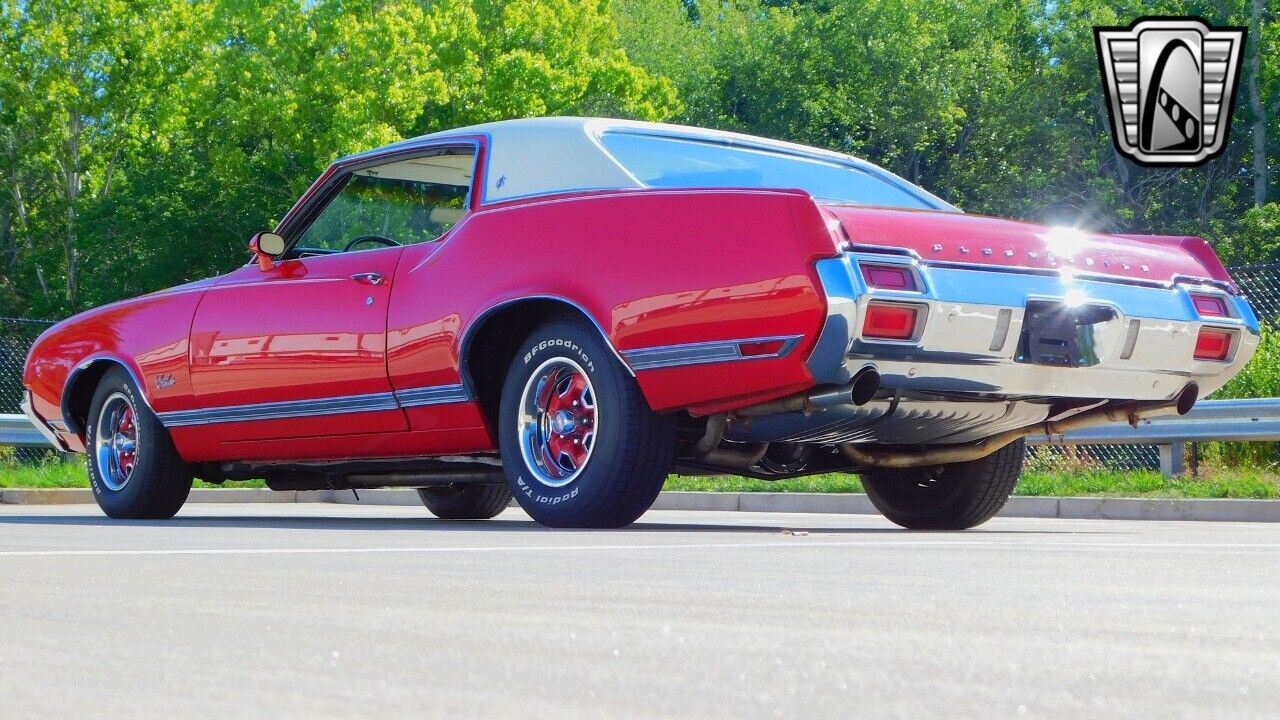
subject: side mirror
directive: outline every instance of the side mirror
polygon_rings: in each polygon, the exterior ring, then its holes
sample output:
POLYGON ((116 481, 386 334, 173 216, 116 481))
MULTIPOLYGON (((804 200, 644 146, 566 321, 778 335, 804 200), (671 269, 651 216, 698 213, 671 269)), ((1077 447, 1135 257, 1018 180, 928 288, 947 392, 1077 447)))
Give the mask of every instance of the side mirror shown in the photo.
POLYGON ((253 253, 260 269, 265 272, 275 268, 275 258, 283 253, 286 247, 286 240, 278 234, 270 232, 262 232, 257 234, 250 240, 249 247, 253 253))

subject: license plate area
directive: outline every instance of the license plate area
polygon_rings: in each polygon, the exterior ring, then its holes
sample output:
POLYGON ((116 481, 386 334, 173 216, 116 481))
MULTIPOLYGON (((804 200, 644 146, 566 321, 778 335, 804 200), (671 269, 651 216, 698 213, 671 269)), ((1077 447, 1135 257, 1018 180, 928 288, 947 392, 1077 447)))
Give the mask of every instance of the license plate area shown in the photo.
POLYGON ((1099 363, 1096 331, 1100 325, 1116 317, 1114 308, 1103 305, 1089 304, 1069 306, 1062 302, 1032 300, 1026 304, 1022 331, 1015 360, 1023 363, 1062 367, 1088 367, 1099 363))

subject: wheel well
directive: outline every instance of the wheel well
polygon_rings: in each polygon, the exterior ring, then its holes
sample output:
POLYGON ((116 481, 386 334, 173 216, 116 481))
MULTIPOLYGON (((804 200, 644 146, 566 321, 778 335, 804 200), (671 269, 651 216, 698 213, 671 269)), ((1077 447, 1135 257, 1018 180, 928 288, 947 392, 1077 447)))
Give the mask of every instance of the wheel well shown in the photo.
POLYGON ((64 391, 61 403, 64 421, 70 431, 84 437, 90 406, 95 391, 103 376, 113 367, 124 367, 120 362, 109 359, 101 359, 93 362, 87 366, 73 373, 64 391))
POLYGON ((513 302, 489 313, 464 339, 462 365, 464 373, 487 419, 496 427, 500 399, 507 372, 519 346, 539 325, 558 317, 571 317, 583 320, 598 330, 598 326, 582 309, 567 301, 548 298, 537 298, 513 302))

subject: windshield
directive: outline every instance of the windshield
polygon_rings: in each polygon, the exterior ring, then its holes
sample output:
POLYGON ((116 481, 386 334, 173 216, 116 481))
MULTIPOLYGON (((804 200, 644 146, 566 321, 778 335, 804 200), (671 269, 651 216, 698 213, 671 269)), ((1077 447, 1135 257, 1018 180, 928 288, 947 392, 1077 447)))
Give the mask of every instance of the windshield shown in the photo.
POLYGON ((629 133, 607 132, 600 139, 605 148, 644 185, 657 188, 677 188, 746 187, 750 188, 801 189, 820 199, 860 204, 925 209, 938 208, 923 196, 913 193, 905 183, 900 184, 887 177, 881 177, 851 165, 782 152, 728 145, 713 142, 629 133))

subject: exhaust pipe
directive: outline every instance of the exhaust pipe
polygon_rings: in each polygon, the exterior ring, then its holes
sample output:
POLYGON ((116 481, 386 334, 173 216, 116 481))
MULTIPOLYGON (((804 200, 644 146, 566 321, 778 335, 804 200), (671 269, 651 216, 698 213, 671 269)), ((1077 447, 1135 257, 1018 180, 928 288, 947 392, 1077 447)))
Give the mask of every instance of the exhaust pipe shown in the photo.
POLYGON ((848 459, 860 465, 889 468, 908 468, 966 462, 983 458, 1024 437, 1040 432, 1051 437, 1058 436, 1058 444, 1065 433, 1083 427, 1110 422, 1126 422, 1135 427, 1141 418, 1171 414, 1186 415, 1197 400, 1199 391, 1198 384, 1188 383, 1174 400, 1127 403, 1110 407, 1099 407, 1059 421, 1039 423, 1012 430, 986 438, 976 443, 957 446, 943 446, 915 451, 901 451, 865 448, 856 444, 846 443, 839 446, 841 452, 848 459))
POLYGON ((506 475, 500 470, 459 470, 448 472, 395 473, 368 475, 352 475, 345 478, 346 489, 371 489, 391 487, 427 487, 435 485, 456 484, 506 484, 506 475))
POLYGON ((708 417, 706 428, 703 436, 691 449, 691 455, 697 462, 734 469, 745 470, 759 462, 768 450, 769 442, 751 443, 732 443, 727 446, 721 446, 728 422, 728 416, 722 413, 708 417))
POLYGON ((697 458, 698 462, 721 467, 745 470, 758 463, 763 458, 769 447, 769 442, 760 442, 716 448, 697 458))
POLYGON ((734 415, 741 417, 753 417, 790 412, 813 412, 823 408, 844 405, 861 406, 870 401, 879 390, 881 380, 880 375, 874 366, 868 365, 859 370, 847 384, 841 386, 798 394, 735 411, 734 415))

